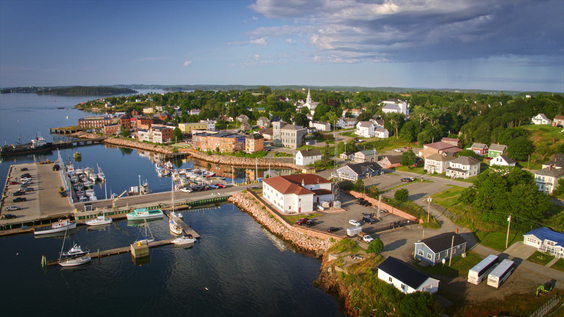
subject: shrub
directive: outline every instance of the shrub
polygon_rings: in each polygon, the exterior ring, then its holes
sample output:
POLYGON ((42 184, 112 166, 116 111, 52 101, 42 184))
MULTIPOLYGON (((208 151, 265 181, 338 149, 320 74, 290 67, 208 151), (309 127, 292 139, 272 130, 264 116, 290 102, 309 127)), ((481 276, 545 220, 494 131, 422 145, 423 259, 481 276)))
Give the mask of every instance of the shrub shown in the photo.
POLYGON ((368 194, 370 197, 377 198, 380 193, 380 192, 376 185, 373 185, 369 188, 368 193, 368 194))
POLYGON ((376 253, 381 251, 384 247, 384 246, 383 242, 379 239, 375 238, 372 242, 371 241, 367 249, 367 252, 370 253, 376 253))
POLYGON ((407 189, 400 189, 396 191, 394 195, 394 199, 398 201, 403 202, 407 201, 409 197, 409 193, 407 189))

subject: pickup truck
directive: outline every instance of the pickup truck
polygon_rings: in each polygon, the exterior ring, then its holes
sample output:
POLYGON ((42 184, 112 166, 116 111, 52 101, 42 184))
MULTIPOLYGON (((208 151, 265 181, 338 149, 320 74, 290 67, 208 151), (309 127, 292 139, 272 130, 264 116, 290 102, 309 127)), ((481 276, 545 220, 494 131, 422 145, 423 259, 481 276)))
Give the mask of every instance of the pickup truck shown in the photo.
POLYGON ((363 241, 369 243, 375 239, 373 238, 369 235, 362 231, 358 233, 358 239, 363 241))

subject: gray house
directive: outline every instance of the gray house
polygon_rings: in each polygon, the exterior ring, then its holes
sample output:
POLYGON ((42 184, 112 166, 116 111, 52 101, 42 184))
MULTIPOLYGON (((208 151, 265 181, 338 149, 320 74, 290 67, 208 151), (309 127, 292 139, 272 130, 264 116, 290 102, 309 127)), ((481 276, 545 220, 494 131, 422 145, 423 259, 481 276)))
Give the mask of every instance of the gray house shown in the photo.
POLYGON ((363 162, 365 163, 349 164, 337 169, 337 174, 331 176, 337 177, 341 180, 345 179, 346 180, 356 181, 363 178, 375 176, 380 174, 382 169, 380 165, 374 162, 363 162))
POLYGON ((450 260, 451 248, 453 258, 466 252, 466 240, 456 233, 452 232, 445 233, 421 240, 415 243, 415 248, 414 257, 422 261, 425 261, 433 265, 442 263, 442 259, 450 260))

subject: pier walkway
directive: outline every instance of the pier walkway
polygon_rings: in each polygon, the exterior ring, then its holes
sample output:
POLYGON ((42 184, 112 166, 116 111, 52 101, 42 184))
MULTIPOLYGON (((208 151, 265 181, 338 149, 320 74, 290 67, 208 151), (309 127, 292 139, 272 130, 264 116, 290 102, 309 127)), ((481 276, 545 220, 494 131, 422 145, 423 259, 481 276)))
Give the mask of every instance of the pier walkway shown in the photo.
MULTIPOLYGON (((126 253, 131 253, 131 246, 117 248, 103 251, 97 250, 97 252, 89 253, 87 256, 91 257, 92 259, 99 258, 126 253)), ((148 243, 149 248, 159 247, 171 244, 172 239, 162 240, 148 243)), ((46 264, 49 266, 54 266, 59 264, 59 258, 54 260, 48 260, 46 264)))

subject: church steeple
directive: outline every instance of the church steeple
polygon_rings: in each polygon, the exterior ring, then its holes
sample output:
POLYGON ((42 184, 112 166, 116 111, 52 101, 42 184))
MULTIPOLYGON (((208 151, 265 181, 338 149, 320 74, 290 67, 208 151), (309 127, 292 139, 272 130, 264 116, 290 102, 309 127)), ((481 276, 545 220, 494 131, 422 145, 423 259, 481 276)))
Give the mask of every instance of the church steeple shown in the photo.
POLYGON ((306 99, 306 103, 309 104, 313 103, 312 102, 310 91, 310 89, 308 89, 308 94, 306 99))

